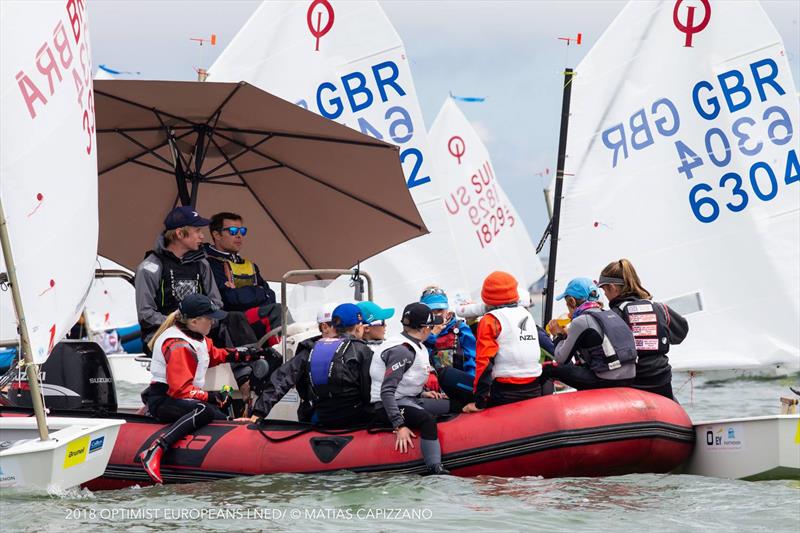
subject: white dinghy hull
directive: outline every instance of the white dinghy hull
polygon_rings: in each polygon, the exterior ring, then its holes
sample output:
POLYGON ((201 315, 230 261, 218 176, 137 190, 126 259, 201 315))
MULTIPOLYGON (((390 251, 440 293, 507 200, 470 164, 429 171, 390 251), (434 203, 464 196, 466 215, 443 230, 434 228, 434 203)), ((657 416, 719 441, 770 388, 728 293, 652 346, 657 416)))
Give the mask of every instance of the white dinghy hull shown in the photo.
POLYGON ((685 467, 684 473, 714 477, 751 480, 784 479, 800 479, 800 415, 794 414, 707 421, 695 424, 696 444, 693 453, 685 467))
POLYGON ((0 446, 6 446, 0 450, 0 489, 19 488, 57 492, 83 484, 102 475, 106 467, 121 427, 125 420, 63 418, 48 417, 47 422, 51 432, 49 441, 41 441, 38 437, 36 419, 31 417, 1 417, 0 422, 0 446))

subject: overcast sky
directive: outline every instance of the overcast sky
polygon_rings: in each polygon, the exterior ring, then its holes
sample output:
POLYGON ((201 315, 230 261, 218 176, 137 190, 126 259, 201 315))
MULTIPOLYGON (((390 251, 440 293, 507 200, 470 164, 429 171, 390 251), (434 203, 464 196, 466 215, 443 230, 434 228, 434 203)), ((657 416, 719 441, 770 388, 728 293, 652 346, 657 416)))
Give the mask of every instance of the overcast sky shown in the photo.
MULTIPOLYGON (((459 95, 489 97, 482 104, 459 104, 488 146, 498 178, 524 220, 534 243, 538 242, 547 220, 541 189, 545 180, 535 174, 555 167, 564 66, 575 66, 626 3, 622 0, 436 1, 397 0, 380 2, 405 43, 425 123, 429 128, 449 91, 459 95), (566 48, 558 36, 572 36, 583 33, 583 45, 566 48)), ((261 1, 163 0, 88 0, 94 65, 105 64, 116 69, 140 71, 145 79, 196 80, 195 67, 209 67, 255 10, 261 1), (217 34, 217 46, 198 46, 190 37, 206 37, 217 34)), ((796 84, 798 79, 800 55, 800 3, 795 0, 773 0, 761 2, 784 40, 796 84)))

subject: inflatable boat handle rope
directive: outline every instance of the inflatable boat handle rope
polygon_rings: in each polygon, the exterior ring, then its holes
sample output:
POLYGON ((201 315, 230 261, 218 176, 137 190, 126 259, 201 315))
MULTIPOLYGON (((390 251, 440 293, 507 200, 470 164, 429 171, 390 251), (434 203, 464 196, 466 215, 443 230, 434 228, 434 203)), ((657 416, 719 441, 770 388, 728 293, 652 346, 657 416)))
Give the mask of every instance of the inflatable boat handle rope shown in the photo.
POLYGON ((257 424, 257 428, 260 434, 268 441, 274 443, 279 443, 288 441, 313 431, 325 435, 342 435, 354 432, 365 428, 369 434, 388 432, 392 432, 392 428, 387 428, 373 427, 370 425, 359 426, 351 428, 334 430, 328 430, 309 424, 305 428, 284 437, 270 437, 261 427, 263 421, 257 424))

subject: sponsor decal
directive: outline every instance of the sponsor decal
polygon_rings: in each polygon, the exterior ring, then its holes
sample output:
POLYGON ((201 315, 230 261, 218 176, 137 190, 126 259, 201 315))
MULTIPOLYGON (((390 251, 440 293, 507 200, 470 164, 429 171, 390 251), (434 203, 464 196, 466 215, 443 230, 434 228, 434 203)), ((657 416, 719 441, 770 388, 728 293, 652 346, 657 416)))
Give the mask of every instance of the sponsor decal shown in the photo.
POLYGON ((0 467, 0 488, 7 488, 15 486, 17 483, 16 477, 12 474, 6 474, 0 467))
POLYGON ((86 459, 89 446, 89 436, 83 437, 73 441, 68 444, 65 451, 65 457, 63 465, 64 469, 83 463, 86 459))
POLYGON ((629 315, 628 319, 630 324, 657 322, 656 314, 652 313, 651 314, 647 314, 629 315))
POLYGON ((705 437, 705 443, 706 449, 713 450, 736 450, 745 448, 744 430, 742 425, 736 424, 731 425, 714 425, 706 426, 705 437))
POLYGON ((104 443, 104 436, 100 436, 91 440, 89 447, 89 454, 102 450, 104 443))

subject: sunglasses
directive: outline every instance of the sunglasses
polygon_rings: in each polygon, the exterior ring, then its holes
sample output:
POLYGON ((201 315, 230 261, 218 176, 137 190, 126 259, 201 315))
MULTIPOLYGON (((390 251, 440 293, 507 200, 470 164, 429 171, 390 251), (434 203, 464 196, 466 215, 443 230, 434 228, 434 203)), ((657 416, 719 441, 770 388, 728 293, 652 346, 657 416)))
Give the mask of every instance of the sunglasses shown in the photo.
POLYGON ((371 322, 365 325, 376 327, 381 326, 386 326, 386 322, 384 321, 374 321, 376 322, 371 322))
POLYGON ((427 289, 423 291, 422 295, 423 297, 433 295, 446 295, 445 291, 443 289, 439 288, 430 288, 432 289, 427 289))
POLYGON ((222 228, 222 231, 228 231, 230 235, 235 236, 241 233, 241 237, 246 235, 248 230, 247 227, 241 226, 243 227, 229 226, 231 227, 226 227, 222 228))

